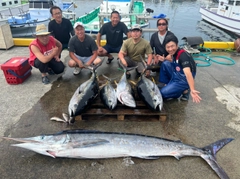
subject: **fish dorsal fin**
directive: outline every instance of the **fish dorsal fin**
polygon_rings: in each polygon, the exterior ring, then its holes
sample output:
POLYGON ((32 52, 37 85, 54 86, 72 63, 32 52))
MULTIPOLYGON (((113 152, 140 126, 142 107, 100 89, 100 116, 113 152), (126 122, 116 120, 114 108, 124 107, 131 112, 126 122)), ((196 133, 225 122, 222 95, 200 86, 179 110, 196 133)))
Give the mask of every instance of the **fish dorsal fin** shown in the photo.
POLYGON ((107 143, 109 143, 109 141, 104 139, 92 139, 94 140, 81 141, 77 142, 75 141, 71 143, 73 144, 69 144, 74 148, 81 148, 90 147, 94 146, 103 145, 107 143))

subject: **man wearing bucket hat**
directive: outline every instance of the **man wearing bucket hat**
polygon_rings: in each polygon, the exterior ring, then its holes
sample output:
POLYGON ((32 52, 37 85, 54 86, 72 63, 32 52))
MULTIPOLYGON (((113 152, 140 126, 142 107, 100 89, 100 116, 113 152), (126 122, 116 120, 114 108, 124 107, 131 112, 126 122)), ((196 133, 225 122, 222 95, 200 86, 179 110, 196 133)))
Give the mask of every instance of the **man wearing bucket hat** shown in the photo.
POLYGON ((70 59, 68 63, 69 67, 75 67, 73 74, 75 75, 79 74, 84 67, 84 65, 90 66, 89 65, 95 64, 95 65, 101 62, 101 60, 102 59, 98 58, 97 53, 98 48, 94 39, 90 36, 86 34, 85 35, 85 30, 83 24, 80 22, 76 22, 74 25, 75 34, 70 40, 68 45, 69 55, 71 59, 70 59))
MULTIPOLYGON (((147 65, 151 65, 152 61, 152 49, 149 43, 149 42, 142 38, 142 30, 140 25, 136 24, 131 28, 131 38, 128 39, 124 41, 118 56, 122 65, 126 67, 131 67, 138 66, 136 70, 138 76, 142 73, 144 68, 142 63, 141 59, 145 59, 145 55, 147 55, 147 65)), ((128 71, 126 74, 128 79, 130 77, 130 73, 128 71)), ((147 75, 149 75, 149 73, 151 72, 147 71, 147 75)))
POLYGON ((36 28, 36 34, 35 32, 36 39, 31 42, 29 46, 30 54, 29 61, 30 65, 34 66, 34 67, 38 68, 42 75, 42 82, 45 84, 51 83, 46 73, 51 74, 59 74, 63 72, 65 67, 59 57, 60 54, 62 49, 62 44, 57 40, 54 37, 50 36, 50 32, 49 32, 44 24, 38 24, 36 28))

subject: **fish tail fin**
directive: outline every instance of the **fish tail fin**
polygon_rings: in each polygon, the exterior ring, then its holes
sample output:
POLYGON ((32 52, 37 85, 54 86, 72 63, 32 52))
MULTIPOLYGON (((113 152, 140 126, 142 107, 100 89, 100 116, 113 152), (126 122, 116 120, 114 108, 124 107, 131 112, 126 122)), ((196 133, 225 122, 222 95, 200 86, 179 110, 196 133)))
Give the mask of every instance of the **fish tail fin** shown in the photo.
POLYGON ((108 77, 103 74, 102 75, 107 81, 111 82, 112 81, 111 78, 108 77))
POLYGON ((96 69, 100 66, 101 66, 103 62, 105 59, 104 57, 102 61, 101 59, 101 63, 100 61, 99 63, 95 65, 96 64, 88 66, 85 65, 83 66, 91 71, 93 72, 91 73, 95 73, 96 69))
POLYGON ((145 60, 143 59, 142 55, 139 55, 140 58, 144 67, 144 72, 145 72, 147 68, 147 64, 145 60))
POLYGON ((226 139, 222 139, 202 148, 202 149, 204 152, 204 154, 200 156, 210 165, 210 166, 216 173, 221 179, 227 179, 229 178, 225 171, 223 170, 217 162, 216 159, 216 154, 220 149, 233 140, 233 138, 224 138, 226 139))
POLYGON ((121 68, 117 68, 120 70, 124 71, 125 72, 133 70, 137 68, 138 68, 138 66, 128 67, 124 66, 120 61, 119 64, 121 68))

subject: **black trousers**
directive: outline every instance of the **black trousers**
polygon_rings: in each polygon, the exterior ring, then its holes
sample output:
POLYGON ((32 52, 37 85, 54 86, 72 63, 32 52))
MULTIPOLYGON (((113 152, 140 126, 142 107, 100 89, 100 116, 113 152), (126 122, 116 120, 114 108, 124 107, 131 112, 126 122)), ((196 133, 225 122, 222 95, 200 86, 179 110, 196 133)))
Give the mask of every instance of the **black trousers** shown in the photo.
POLYGON ((65 67, 65 66, 62 61, 59 61, 59 62, 54 59, 54 58, 50 60, 50 61, 46 63, 42 63, 39 59, 36 58, 34 62, 34 67, 38 68, 41 73, 47 73, 49 68, 51 68, 55 74, 59 74, 63 72, 65 67))

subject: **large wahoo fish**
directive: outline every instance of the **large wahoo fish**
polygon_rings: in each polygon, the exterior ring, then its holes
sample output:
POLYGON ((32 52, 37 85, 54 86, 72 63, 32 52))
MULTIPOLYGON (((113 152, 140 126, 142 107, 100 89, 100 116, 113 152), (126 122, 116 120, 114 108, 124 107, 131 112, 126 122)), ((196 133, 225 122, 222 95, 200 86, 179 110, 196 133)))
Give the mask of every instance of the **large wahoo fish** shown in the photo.
POLYGON ((23 142, 19 144, 11 144, 14 146, 23 148, 34 151, 38 153, 52 157, 62 157, 86 159, 112 158, 121 157, 128 157, 128 156, 146 159, 157 159, 162 156, 172 156, 178 159, 187 156, 195 156, 200 157, 205 160, 221 179, 227 179, 229 178, 223 169, 218 164, 216 160, 215 155, 221 148, 233 140, 232 138, 222 139, 203 148, 198 148, 190 145, 184 144, 179 141, 174 141, 157 137, 134 134, 113 133, 96 131, 78 130, 68 130, 55 134, 39 136, 27 138, 12 138, 4 137, 2 138, 23 142))

